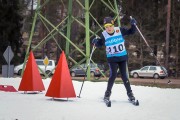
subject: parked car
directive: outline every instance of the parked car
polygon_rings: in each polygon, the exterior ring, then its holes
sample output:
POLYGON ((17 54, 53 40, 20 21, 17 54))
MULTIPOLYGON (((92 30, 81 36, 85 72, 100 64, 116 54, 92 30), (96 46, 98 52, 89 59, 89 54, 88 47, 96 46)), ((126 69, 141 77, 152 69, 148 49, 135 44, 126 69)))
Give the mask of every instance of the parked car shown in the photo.
MULTIPOLYGON (((43 72, 46 72, 46 74, 50 74, 49 73, 53 74, 55 69, 55 61, 53 60, 49 60, 49 64, 47 66, 45 71, 45 67, 45 66, 43 62, 45 60, 41 59, 35 59, 38 66, 41 70, 40 70, 39 70, 41 75, 41 72, 42 74, 41 69, 43 72)), ((14 73, 20 75, 22 71, 23 67, 23 65, 24 63, 21 64, 14 67, 14 73)))
POLYGON ((134 78, 143 77, 149 77, 157 79, 159 78, 163 79, 168 75, 167 71, 164 67, 160 66, 146 66, 142 67, 142 68, 138 70, 134 70, 130 72, 130 75, 134 77, 134 78))
MULTIPOLYGON (((86 72, 85 74, 87 66, 86 64, 80 64, 82 65, 76 66, 70 69, 70 72, 72 77, 79 76, 85 76, 86 72)), ((91 69, 90 70, 91 77, 98 76, 100 76, 102 71, 103 73, 104 71, 104 66, 100 64, 95 64, 91 63, 90 66, 91 69)))

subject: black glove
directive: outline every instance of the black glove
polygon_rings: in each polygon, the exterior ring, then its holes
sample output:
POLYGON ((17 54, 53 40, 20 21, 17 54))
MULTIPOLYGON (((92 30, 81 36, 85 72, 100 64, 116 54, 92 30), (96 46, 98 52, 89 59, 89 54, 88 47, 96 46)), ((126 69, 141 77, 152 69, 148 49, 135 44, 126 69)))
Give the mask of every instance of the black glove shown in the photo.
POLYGON ((137 24, 137 22, 133 17, 130 21, 131 25, 133 25, 137 24))
POLYGON ((98 40, 99 39, 95 38, 92 40, 92 44, 97 44, 98 40))

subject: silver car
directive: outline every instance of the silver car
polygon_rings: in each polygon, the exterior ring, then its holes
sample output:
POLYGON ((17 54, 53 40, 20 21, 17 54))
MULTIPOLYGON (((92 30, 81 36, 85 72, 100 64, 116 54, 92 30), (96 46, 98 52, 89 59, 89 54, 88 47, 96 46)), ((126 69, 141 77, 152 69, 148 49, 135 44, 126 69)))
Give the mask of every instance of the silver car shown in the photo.
POLYGON ((146 66, 142 67, 142 68, 138 70, 134 70, 130 72, 130 75, 135 78, 142 77, 151 77, 157 79, 159 78, 164 79, 167 75, 167 71, 164 67, 160 66, 146 66))
MULTIPOLYGON (((81 64, 80 66, 76 66, 72 68, 71 68, 70 72, 72 77, 79 76, 83 76, 87 73, 85 73, 87 67, 86 64, 81 64)), ((104 66, 99 64, 92 64, 91 62, 90 67, 91 68, 90 71, 91 77, 103 75, 100 73, 105 71, 103 70, 104 68, 104 66)))
MULTIPOLYGON (((45 69, 45 67, 44 62, 43 64, 44 59, 35 59, 36 62, 39 68, 44 72, 46 72, 46 74, 51 74, 49 73, 54 74, 55 65, 55 61, 53 60, 49 60, 49 63, 45 69)), ((23 67, 23 65, 24 63, 21 64, 14 67, 14 73, 20 75, 22 71, 23 67)), ((38 72, 43 73, 41 71, 38 72)))

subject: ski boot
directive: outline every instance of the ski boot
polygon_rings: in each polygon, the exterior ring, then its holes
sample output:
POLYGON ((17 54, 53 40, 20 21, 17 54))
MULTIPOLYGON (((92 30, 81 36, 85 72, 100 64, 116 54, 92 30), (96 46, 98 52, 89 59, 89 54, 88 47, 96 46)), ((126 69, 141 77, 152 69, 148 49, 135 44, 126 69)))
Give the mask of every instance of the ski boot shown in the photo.
POLYGON ((111 103, 110 98, 111 92, 110 91, 106 91, 103 99, 107 107, 111 107, 111 103))
POLYGON ((108 100, 109 102, 111 93, 110 91, 106 91, 104 96, 104 100, 108 100))
POLYGON ((109 100, 111 95, 111 92, 110 91, 106 91, 104 96, 104 100, 109 100))
POLYGON ((129 98, 128 100, 134 105, 137 106, 139 106, 139 101, 135 99, 134 95, 131 91, 130 93, 127 93, 127 94, 129 98))
POLYGON ((126 94, 128 95, 130 101, 134 101, 135 99, 134 94, 131 92, 126 94))

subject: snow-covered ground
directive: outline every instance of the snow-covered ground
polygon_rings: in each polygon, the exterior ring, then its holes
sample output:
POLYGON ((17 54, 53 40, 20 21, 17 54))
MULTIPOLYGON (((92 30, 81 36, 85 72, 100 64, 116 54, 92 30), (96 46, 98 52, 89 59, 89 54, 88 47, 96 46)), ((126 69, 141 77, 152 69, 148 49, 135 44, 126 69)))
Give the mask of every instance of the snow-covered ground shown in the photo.
MULTIPOLYGON (((46 91, 44 91, 38 94, 25 94, 22 92, 6 92, 0 91, 0 120, 180 120, 180 89, 165 89, 150 87, 137 86, 131 85, 136 98, 138 98, 141 106, 134 106, 128 102, 125 87, 121 84, 115 84, 113 88, 111 97, 112 103, 112 107, 106 107, 102 100, 106 86, 107 82, 92 82, 86 81, 81 94, 81 98, 71 98, 66 101, 66 99, 60 99, 52 100, 52 98, 45 96, 46 91)), ((20 84, 21 78, 0 78, 0 85, 11 85, 18 89, 20 84)), ((82 82, 72 81, 75 89, 76 95, 78 95, 82 82)), ((43 80, 46 90, 47 90, 51 79, 43 80)))

